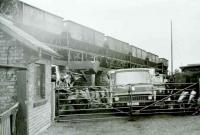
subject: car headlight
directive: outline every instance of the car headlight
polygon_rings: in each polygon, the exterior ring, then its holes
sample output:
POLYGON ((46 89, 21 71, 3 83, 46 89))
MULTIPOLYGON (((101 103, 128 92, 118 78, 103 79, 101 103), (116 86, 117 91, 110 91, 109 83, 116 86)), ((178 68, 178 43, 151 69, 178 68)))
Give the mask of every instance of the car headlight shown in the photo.
POLYGON ((114 101, 117 101, 115 102, 119 101, 119 97, 114 97, 114 101))
POLYGON ((152 98, 152 95, 149 95, 148 98, 148 100, 152 100, 153 96, 152 98))

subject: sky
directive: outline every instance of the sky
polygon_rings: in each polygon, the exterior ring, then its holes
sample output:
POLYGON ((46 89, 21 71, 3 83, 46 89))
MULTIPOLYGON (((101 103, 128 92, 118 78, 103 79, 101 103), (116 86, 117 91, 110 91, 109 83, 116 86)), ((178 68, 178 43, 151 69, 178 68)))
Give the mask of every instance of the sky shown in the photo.
POLYGON ((29 4, 50 12, 62 17, 66 20, 71 20, 76 22, 82 24, 111 36, 128 43, 134 45, 147 51, 152 52, 162 57, 166 58, 170 61, 170 47, 171 43, 170 38, 170 22, 172 19, 173 27, 173 34, 174 56, 174 70, 182 66, 189 64, 200 63, 200 0, 20 0, 29 4))

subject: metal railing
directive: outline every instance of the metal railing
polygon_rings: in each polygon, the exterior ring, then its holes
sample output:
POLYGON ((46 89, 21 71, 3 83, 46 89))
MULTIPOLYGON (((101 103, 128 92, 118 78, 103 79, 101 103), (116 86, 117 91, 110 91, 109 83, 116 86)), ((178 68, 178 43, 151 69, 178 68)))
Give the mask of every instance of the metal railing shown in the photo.
POLYGON ((18 109, 19 103, 17 103, 10 108, 1 114, 0 115, 0 135, 16 135, 16 116, 18 109))
POLYGON ((149 114, 153 114, 172 113, 170 114, 179 113, 194 113, 198 110, 197 99, 199 97, 199 93, 198 83, 167 83, 163 84, 158 84, 166 87, 164 89, 160 89, 156 87, 152 90, 152 94, 137 94, 137 88, 134 90, 131 88, 139 84, 118 85, 114 86, 80 86, 68 87, 67 89, 63 89, 57 90, 57 121, 72 121, 91 120, 112 119, 121 118, 125 118, 136 115, 149 114), (179 99, 183 92, 186 92, 182 100, 179 99), (193 99, 189 100, 190 97, 193 97, 193 99), (118 87, 119 91, 115 91, 118 87))
POLYGON ((154 102, 135 111, 130 114, 134 115, 133 114, 137 115, 146 114, 156 114, 169 113, 173 114, 174 113, 191 113, 195 114, 198 110, 199 111, 198 101, 199 95, 199 83, 167 83, 167 85, 173 85, 174 88, 172 89, 166 89, 163 91, 170 91, 169 94, 163 95, 165 94, 157 95, 155 96, 158 97, 162 97, 158 100, 157 100, 154 102), (172 107, 166 108, 157 108, 152 109, 151 107, 153 107, 157 105, 157 104, 160 105, 160 104, 170 106, 172 107), (178 85, 178 87, 182 86, 180 85, 184 86, 184 88, 176 88, 176 85, 178 85), (193 97, 193 99, 190 99, 190 97, 193 97), (183 97, 181 100, 181 96, 183 97), (196 92, 191 92, 194 91, 196 92), (168 100, 169 99, 171 100, 168 100))

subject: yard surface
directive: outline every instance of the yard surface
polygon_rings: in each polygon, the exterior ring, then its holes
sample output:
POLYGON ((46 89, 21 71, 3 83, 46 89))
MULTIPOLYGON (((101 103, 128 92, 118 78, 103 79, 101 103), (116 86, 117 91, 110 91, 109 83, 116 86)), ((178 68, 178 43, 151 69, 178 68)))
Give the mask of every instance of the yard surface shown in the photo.
POLYGON ((131 121, 125 118, 119 119, 112 119, 93 121, 70 122, 60 123, 55 123, 47 130, 40 134, 41 135, 199 135, 200 133, 200 116, 181 116, 161 115, 157 115, 153 116, 141 116, 134 119, 134 121, 131 121))

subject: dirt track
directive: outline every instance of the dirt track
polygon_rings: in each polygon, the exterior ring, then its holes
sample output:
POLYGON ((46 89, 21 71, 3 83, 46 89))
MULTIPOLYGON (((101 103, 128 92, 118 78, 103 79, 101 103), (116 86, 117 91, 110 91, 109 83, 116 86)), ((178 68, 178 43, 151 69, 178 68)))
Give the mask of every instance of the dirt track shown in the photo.
POLYGON ((49 129, 39 135, 199 135, 200 133, 200 116, 178 116, 162 115, 158 115, 156 116, 151 116, 139 117, 137 118, 133 121, 129 121, 126 119, 103 120, 94 122, 90 122, 70 123, 71 122, 63 123, 54 123, 49 129))

